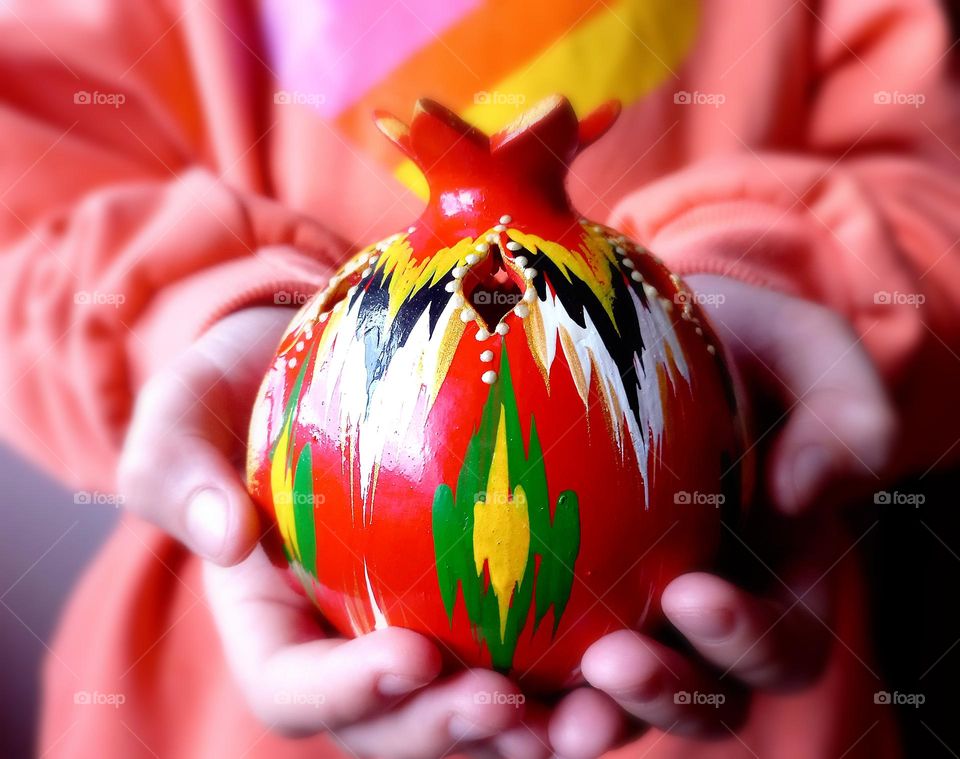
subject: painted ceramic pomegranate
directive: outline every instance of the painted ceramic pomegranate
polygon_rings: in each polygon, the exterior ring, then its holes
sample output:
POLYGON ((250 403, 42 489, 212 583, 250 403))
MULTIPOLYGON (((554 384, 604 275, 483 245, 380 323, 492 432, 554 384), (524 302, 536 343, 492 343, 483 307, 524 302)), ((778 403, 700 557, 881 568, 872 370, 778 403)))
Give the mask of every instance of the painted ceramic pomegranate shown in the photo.
POLYGON ((278 526, 291 568, 326 619, 348 636, 395 624, 426 633, 440 642, 452 665, 498 667, 538 690, 560 687, 575 681, 582 652, 600 635, 625 627, 650 630, 659 622, 659 591, 674 575, 709 563, 719 539, 720 503, 739 502, 740 439, 734 395, 712 332, 689 291, 651 253, 614 230, 577 216, 563 187, 569 161, 610 127, 620 108, 611 102, 579 121, 568 101, 555 96, 490 138, 435 102, 420 101, 409 127, 390 115, 378 114, 377 125, 426 175, 432 196, 415 224, 357 253, 293 320, 263 385, 253 414, 248 463, 249 491, 278 526))

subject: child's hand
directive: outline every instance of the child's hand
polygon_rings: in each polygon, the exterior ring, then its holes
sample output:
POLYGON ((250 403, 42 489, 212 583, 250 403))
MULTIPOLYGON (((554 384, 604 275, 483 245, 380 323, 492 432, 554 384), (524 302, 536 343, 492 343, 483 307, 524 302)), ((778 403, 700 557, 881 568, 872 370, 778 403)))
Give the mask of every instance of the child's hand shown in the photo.
MULTIPOLYGON (((424 689, 439 673, 439 653, 429 640, 412 632, 393 628, 349 642, 325 638, 308 602, 288 588, 258 547, 259 522, 240 477, 249 408, 279 337, 293 312, 268 307, 237 313, 211 329, 173 368, 148 384, 138 401, 121 466, 121 481, 129 505, 215 563, 206 574, 211 606, 230 666, 255 712, 274 729, 305 734, 332 728, 338 738, 359 754, 423 757, 446 753, 459 739, 512 756, 546 756, 546 715, 527 714, 526 725, 514 727, 521 715, 515 707, 476 697, 481 692, 515 693, 516 685, 488 670, 463 673, 424 689), (417 690, 397 708, 396 701, 417 690)), ((810 570, 823 565, 801 551, 781 551, 786 561, 775 569, 790 590, 777 600, 755 597, 717 577, 697 573, 676 579, 663 596, 664 611, 703 659, 699 662, 632 632, 615 633, 596 643, 584 657, 583 672, 592 686, 567 695, 549 717, 549 736, 558 754, 570 757, 594 756, 624 736, 624 712, 658 727, 696 735, 734 726, 744 704, 738 686, 727 685, 734 677, 749 687, 778 688, 816 675, 829 635, 820 621, 829 611, 829 582, 810 570), (727 700, 719 709, 675 702, 675 692, 723 693, 727 700), (733 632, 711 641, 708 627, 723 621, 733 632), (721 686, 712 667, 730 671, 721 686)), ((750 381, 768 384, 787 409, 766 465, 771 502, 785 512, 804 510, 836 481, 862 481, 884 466, 894 434, 893 413, 869 361, 844 322, 820 307, 720 278, 694 278, 694 289, 724 293, 726 300, 712 321, 750 381)))
POLYGON ((252 308, 233 314, 212 327, 168 368, 153 376, 139 392, 119 463, 118 480, 128 508, 162 528, 200 556, 221 565, 233 565, 248 555, 260 539, 261 528, 256 509, 249 497, 242 478, 249 419, 255 396, 283 332, 296 311, 288 308, 252 308))
POLYGON ((681 650, 629 629, 611 633, 590 646, 582 660, 582 674, 593 689, 580 697, 590 710, 567 708, 563 701, 550 720, 549 736, 558 754, 571 759, 592 759, 649 726, 679 735, 704 738, 725 737, 738 730, 745 716, 751 690, 787 691, 807 684, 820 673, 835 637, 832 628, 839 560, 852 548, 855 538, 843 544, 830 518, 788 519, 768 512, 747 536, 724 533, 744 560, 743 572, 753 591, 715 575, 702 572, 685 574, 669 584, 660 600, 667 619, 686 640, 681 650))
POLYGON ((297 737, 327 731, 354 756, 366 756, 431 759, 449 754, 457 747, 478 749, 486 743, 496 753, 514 756, 512 746, 523 746, 519 755, 533 759, 547 759, 546 742, 518 726, 522 714, 515 706, 483 697, 491 693, 520 694, 516 686, 504 676, 488 670, 465 671, 440 679, 440 652, 426 636, 395 626, 349 640, 328 637, 310 601, 290 588, 260 547, 236 567, 227 568, 208 563, 205 569, 207 597, 231 671, 255 714, 269 729, 297 737))
POLYGON ((770 504, 785 514, 795 514, 825 503, 851 502, 866 492, 875 491, 889 464, 897 433, 896 413, 862 341, 842 317, 822 306, 722 277, 702 275, 688 278, 693 291, 718 303, 716 309, 706 308, 721 341, 745 382, 756 450, 764 451, 758 470, 770 504))
POLYGON ((235 679, 255 714, 272 730, 303 735, 329 730, 355 754, 389 757, 432 757, 448 753, 458 742, 537 759, 549 754, 544 737, 517 726, 522 712, 505 701, 482 697, 491 693, 517 694, 516 686, 499 674, 483 670, 464 672, 434 683, 440 672, 440 652, 425 636, 397 627, 348 641, 330 638, 320 626, 311 603, 290 588, 258 544, 262 527, 241 478, 250 408, 279 339, 294 312, 284 308, 252 308, 227 317, 208 331, 170 368, 149 381, 138 398, 120 464, 120 483, 128 508, 155 523, 209 561, 205 573, 207 601, 235 679))
POLYGON ((720 577, 696 572, 674 579, 660 600, 667 618, 686 639, 693 653, 687 656, 652 639, 626 630, 608 635, 589 648, 581 664, 584 677, 597 691, 587 697, 594 715, 561 707, 551 720, 550 735, 558 754, 575 759, 595 756, 623 738, 627 714, 643 724, 688 735, 735 731, 749 689, 781 690, 802 685, 818 674, 833 638, 829 627, 835 569, 857 538, 839 541, 830 509, 821 508, 875 489, 887 465, 896 434, 894 412, 871 362, 857 337, 842 319, 820 306, 719 277, 690 277, 693 290, 724 296, 711 320, 746 380, 758 444, 766 450, 760 460, 761 484, 766 484, 743 538, 727 529, 722 537, 749 559, 749 577, 764 590, 753 594, 720 577), (778 408, 764 418, 758 413, 772 404, 778 408), (590 726, 606 724, 605 732, 590 726), (624 711, 615 715, 614 703, 624 711))

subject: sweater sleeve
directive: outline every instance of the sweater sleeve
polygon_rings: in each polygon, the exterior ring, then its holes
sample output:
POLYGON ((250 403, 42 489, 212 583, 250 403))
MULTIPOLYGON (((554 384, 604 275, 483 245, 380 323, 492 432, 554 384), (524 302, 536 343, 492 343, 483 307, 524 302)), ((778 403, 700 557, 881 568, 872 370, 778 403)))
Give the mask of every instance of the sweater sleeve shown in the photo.
MULTIPOLYGON (((903 431, 898 461, 902 474, 922 472, 960 460, 955 432, 960 424, 960 407, 953 400, 960 378, 960 126, 957 116, 958 88, 949 75, 947 25, 934 2, 879 0, 860 4, 827 2, 815 22, 809 102, 801 141, 788 145, 753 145, 741 139, 742 151, 702 159, 633 192, 615 208, 612 221, 647 244, 681 274, 710 273, 728 276, 822 303, 848 318, 883 376, 899 409, 903 431)), ((775 93, 768 100, 776 108, 775 93)))
POLYGON ((229 120, 204 91, 203 68, 189 49, 192 18, 157 5, 110 0, 97 4, 12 2, 0 14, 0 125, 6 147, 0 154, 0 281, 0 436, 51 472, 76 486, 109 488, 134 395, 145 377, 220 315, 249 302, 293 304, 316 286, 344 249, 343 243, 316 221, 289 210, 267 196, 257 170, 255 146, 267 130, 243 112, 243 98, 229 120))

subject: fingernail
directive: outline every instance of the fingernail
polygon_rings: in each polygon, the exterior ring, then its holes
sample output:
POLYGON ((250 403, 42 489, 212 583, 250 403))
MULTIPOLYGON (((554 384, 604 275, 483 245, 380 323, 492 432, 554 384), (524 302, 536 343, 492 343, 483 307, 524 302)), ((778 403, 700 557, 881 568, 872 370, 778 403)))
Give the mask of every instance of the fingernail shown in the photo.
POLYGON ((680 624, 685 635, 691 634, 707 642, 718 642, 729 638, 733 633, 737 622, 735 614, 729 609, 723 608, 708 610, 679 610, 672 615, 680 624))
POLYGON ((459 714, 454 714, 451 718, 448 725, 448 730, 451 737, 455 740, 478 740, 490 737, 500 732, 499 728, 493 727, 475 722, 459 714))
POLYGON ((379 692, 383 695, 388 696, 398 696, 405 695, 430 683, 431 679, 427 679, 391 673, 386 673, 380 677, 377 684, 379 692))
POLYGON ((792 509, 798 510, 809 502, 812 497, 816 495, 823 482, 831 464, 831 459, 827 451, 822 446, 814 444, 806 446, 799 451, 794 458, 791 469, 793 497, 792 509))
POLYGON ((187 507, 186 527, 194 548, 203 555, 216 558, 222 551, 225 545, 227 529, 227 501, 221 490, 206 488, 196 493, 191 499, 187 507))

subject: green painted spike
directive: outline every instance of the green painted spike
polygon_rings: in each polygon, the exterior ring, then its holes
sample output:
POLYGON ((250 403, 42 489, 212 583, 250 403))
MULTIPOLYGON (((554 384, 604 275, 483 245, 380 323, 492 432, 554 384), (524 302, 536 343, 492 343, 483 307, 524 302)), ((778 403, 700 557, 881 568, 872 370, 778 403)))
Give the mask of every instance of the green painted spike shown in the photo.
POLYGON ((456 541, 462 534, 456 523, 456 514, 452 491, 446 484, 440 484, 435 493, 432 514, 432 524, 436 561, 436 567, 441 595, 448 618, 452 622, 459 577, 455 560, 452 554, 456 549, 456 541))
POLYGON ((580 521, 577 495, 572 490, 566 490, 558 498, 553 523, 536 548, 541 557, 536 600, 535 629, 552 606, 554 611, 553 632, 555 634, 572 590, 574 575, 574 564, 580 548, 580 521))
POLYGON ((520 476, 518 484, 522 486, 527 496, 529 506, 532 537, 548 529, 550 525, 550 517, 546 473, 543 461, 542 451, 536 426, 535 420, 531 415, 530 436, 528 448, 529 454, 523 465, 519 470, 520 476))
POLYGON ((316 529, 314 505, 315 501, 311 448, 308 444, 302 448, 293 476, 293 496, 294 526, 296 533, 301 565, 313 576, 317 577, 316 556, 316 529))
POLYGON ((526 453, 507 353, 504 348, 497 380, 492 384, 482 410, 480 421, 468 443, 454 493, 447 484, 440 484, 435 491, 432 519, 437 576, 444 608, 452 625, 458 586, 462 591, 468 616, 476 636, 487 645, 494 668, 505 671, 510 669, 519 638, 525 628, 536 593, 534 630, 551 607, 554 611, 554 635, 569 598, 573 581, 573 568, 580 546, 579 503, 574 491, 564 491, 558 499, 555 517, 551 520, 548 489, 542 450, 534 419, 531 415, 530 435, 526 453), (474 511, 476 498, 486 488, 501 414, 504 418, 511 493, 520 485, 526 494, 531 537, 523 579, 514 587, 501 639, 500 610, 493 587, 486 587, 482 571, 477 573, 473 550, 474 511), (536 555, 540 555, 540 567, 535 580, 536 555))

